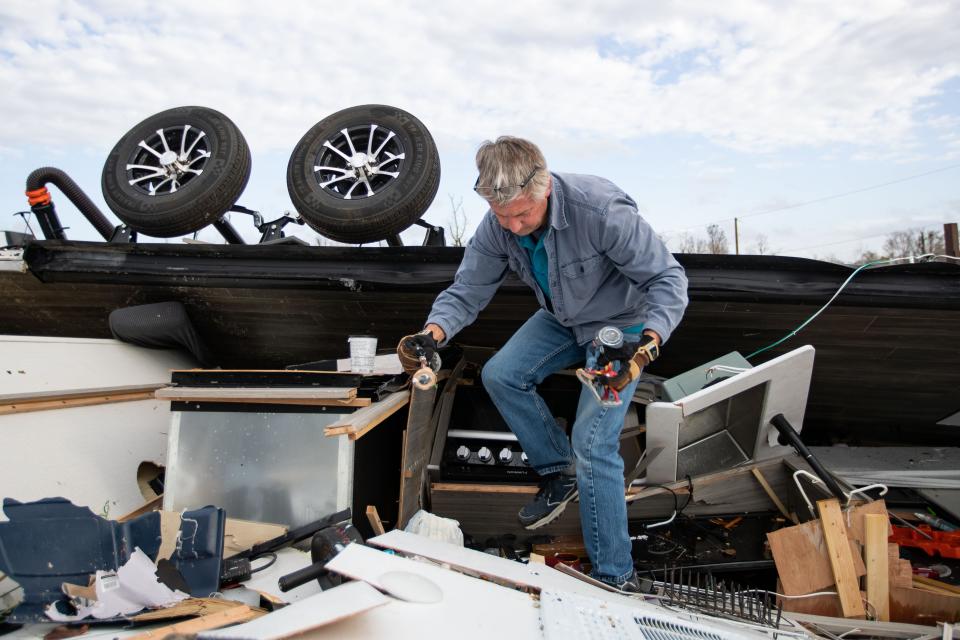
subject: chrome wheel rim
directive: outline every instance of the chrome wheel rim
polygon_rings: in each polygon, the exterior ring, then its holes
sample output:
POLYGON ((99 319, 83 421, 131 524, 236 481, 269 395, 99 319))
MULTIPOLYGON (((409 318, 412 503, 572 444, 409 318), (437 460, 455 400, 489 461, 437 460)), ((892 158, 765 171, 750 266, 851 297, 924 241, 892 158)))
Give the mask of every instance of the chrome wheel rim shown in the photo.
POLYGON ((203 173, 207 161, 212 155, 209 142, 204 131, 188 124, 158 129, 154 134, 140 141, 131 156, 126 166, 128 184, 145 194, 151 196, 166 195, 175 193, 203 173))
POLYGON ((365 198, 377 195, 396 181, 402 173, 405 153, 399 137, 392 131, 376 124, 370 124, 341 129, 338 134, 324 141, 315 159, 314 175, 320 188, 331 196, 346 200, 365 198))

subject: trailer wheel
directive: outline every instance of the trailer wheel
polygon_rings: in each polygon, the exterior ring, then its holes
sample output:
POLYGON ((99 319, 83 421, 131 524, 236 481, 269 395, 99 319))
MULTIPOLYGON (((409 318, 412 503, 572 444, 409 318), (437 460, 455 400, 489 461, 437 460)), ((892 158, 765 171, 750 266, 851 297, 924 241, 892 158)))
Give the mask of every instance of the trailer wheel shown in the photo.
POLYGON ((134 127, 114 146, 103 168, 102 189, 106 204, 122 221, 135 230, 154 237, 171 237, 191 233, 217 220, 236 202, 247 183, 251 167, 251 157, 248 145, 236 125, 221 113, 205 107, 190 106, 171 109, 151 116, 134 127))
POLYGON ((382 105, 363 105, 349 108, 335 113, 313 126, 297 144, 288 162, 287 185, 292 202, 307 224, 319 233, 336 241, 353 244, 373 242, 395 236, 418 220, 433 201, 439 187, 440 163, 436 146, 426 127, 414 116, 398 108, 382 105))

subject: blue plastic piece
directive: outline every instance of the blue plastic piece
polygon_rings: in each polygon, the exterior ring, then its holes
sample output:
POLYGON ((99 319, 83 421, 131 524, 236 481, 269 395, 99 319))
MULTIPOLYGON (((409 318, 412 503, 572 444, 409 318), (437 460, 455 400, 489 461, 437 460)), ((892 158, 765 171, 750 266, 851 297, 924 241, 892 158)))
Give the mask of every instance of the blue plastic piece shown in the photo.
MULTIPOLYGON (((42 610, 51 603, 58 602, 58 609, 69 613, 70 607, 61 587, 64 582, 85 586, 97 570, 114 571, 125 563, 137 547, 156 562, 161 542, 159 512, 152 512, 123 523, 105 519, 94 514, 89 508, 77 506, 63 498, 48 498, 27 504, 6 497, 2 505, 9 522, 0 522, 0 568, 24 588, 24 601, 7 617, 7 622, 18 623, 50 621, 42 610)), ((181 525, 181 541, 171 560, 184 577, 193 595, 205 597, 218 590, 225 521, 225 511, 214 506, 184 513, 181 525)))

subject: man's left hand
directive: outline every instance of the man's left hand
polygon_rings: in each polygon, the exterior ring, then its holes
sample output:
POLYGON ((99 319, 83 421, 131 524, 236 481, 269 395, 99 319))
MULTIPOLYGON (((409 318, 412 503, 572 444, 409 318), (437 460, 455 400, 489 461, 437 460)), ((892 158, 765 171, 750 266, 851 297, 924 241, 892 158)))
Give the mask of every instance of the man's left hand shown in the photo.
POLYGON ((643 331, 643 337, 639 343, 625 344, 618 348, 604 348, 603 352, 598 359, 598 365, 603 366, 609 363, 616 362, 620 363, 618 375, 606 380, 605 384, 618 391, 623 389, 639 376, 643 368, 649 364, 659 353, 660 337, 655 331, 643 331))

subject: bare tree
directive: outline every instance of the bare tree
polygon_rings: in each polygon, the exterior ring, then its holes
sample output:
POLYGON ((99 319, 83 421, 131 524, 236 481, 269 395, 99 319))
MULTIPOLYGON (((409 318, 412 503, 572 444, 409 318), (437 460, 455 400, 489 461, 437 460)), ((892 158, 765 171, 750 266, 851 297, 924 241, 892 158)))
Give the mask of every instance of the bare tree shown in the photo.
POLYGON ((451 206, 452 215, 449 221, 447 230, 448 230, 450 240, 453 246, 458 247, 464 246, 464 238, 466 231, 467 218, 462 205, 463 200, 462 196, 455 200, 453 194, 448 194, 451 206))
POLYGON ((716 254, 725 254, 729 253, 729 244, 725 233, 719 225, 712 224, 707 227, 707 233, 708 237, 707 244, 707 253, 716 254))
POLYGON ((898 258, 931 253, 939 254, 944 252, 944 238, 942 232, 932 231, 925 231, 921 228, 892 232, 887 237, 883 246, 883 253, 886 258, 898 258))
POLYGON ((766 235, 762 234, 758 234, 755 246, 755 253, 758 255, 766 255, 770 254, 770 248, 769 241, 766 235))

